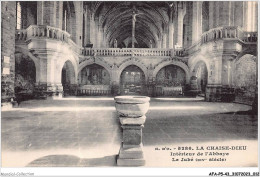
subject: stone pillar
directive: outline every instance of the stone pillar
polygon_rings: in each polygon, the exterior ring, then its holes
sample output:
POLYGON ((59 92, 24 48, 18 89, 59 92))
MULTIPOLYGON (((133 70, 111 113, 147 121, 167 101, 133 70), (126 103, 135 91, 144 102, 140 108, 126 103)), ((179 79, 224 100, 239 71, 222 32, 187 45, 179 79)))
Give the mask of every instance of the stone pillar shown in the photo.
POLYGON ((195 1, 193 2, 193 6, 192 23, 192 44, 196 43, 200 38, 202 33, 202 1, 195 1))
POLYGON ((169 22, 169 47, 167 48, 173 48, 174 47, 173 42, 174 30, 174 26, 172 22, 169 22))
POLYGON ((182 2, 178 4, 178 31, 177 42, 180 47, 183 47, 183 34, 184 36, 183 31, 183 20, 186 13, 186 4, 182 2))
POLYGON ((221 81, 222 71, 222 55, 218 55, 220 56, 212 56, 212 59, 210 63, 210 68, 208 78, 208 84, 206 88, 206 93, 205 97, 206 101, 214 102, 219 101, 221 101, 221 91, 222 85, 221 81))
POLYGON ((44 2, 42 1, 37 1, 37 25, 43 25, 43 10, 44 2))
POLYGON ((16 19, 16 2, 8 1, 2 1, 1 3, 1 7, 2 29, 2 33, 1 42, 2 43, 1 48, 1 105, 2 109, 5 108, 11 108, 12 106, 12 101, 15 95, 14 91, 15 73, 15 41, 16 19))
POLYGON ((84 15, 84 23, 85 27, 84 30, 85 28, 84 33, 84 46, 85 46, 89 43, 88 34, 87 35, 88 31, 87 28, 88 30, 88 15, 87 10, 85 10, 84 15))
POLYGON ((214 27, 214 20, 215 16, 214 15, 215 7, 214 3, 216 2, 210 1, 209 4, 209 29, 215 28, 214 27))
POLYGON ((63 91, 63 87, 61 83, 61 68, 58 67, 58 63, 60 62, 56 59, 58 58, 62 58, 62 56, 60 56, 56 53, 52 53, 48 54, 43 54, 38 56, 39 58, 39 73, 37 79, 36 78, 35 89, 36 93, 39 93, 39 96, 47 96, 47 98, 51 98, 51 99, 58 96, 62 96, 63 91))
POLYGON ((100 48, 101 48, 102 38, 101 26, 97 24, 96 24, 98 31, 97 32, 97 36, 96 40, 97 42, 97 46, 95 47, 100 48))
POLYGON ((174 11, 172 6, 170 9, 170 14, 168 27, 168 31, 169 43, 168 48, 173 48, 174 46, 173 38, 174 36, 174 26, 173 21, 174 11))
POLYGON ((162 46, 163 44, 162 48, 167 48, 167 34, 165 32, 163 35, 163 41, 162 46))
POLYGON ((143 147, 142 140, 142 129, 144 125, 146 119, 145 115, 149 108, 149 103, 150 97, 134 96, 119 96, 115 97, 116 105, 116 109, 119 115, 121 126, 123 130, 123 141, 117 159, 117 166, 141 166, 145 165, 145 161, 143 152, 142 147, 143 147))
POLYGON ((92 14, 90 17, 90 41, 93 45, 93 47, 96 47, 96 40, 95 35, 96 31, 94 17, 92 14))
POLYGON ((117 64, 114 64, 111 69, 111 73, 110 77, 111 81, 110 86, 111 84, 111 94, 115 96, 119 94, 120 92, 120 78, 118 68, 116 65, 117 64))
POLYGON ((76 19, 75 28, 72 29, 75 30, 76 30, 76 41, 75 41, 77 45, 81 47, 82 45, 82 39, 83 41, 82 37, 83 37, 82 33, 83 25, 82 27, 83 23, 83 2, 79 1, 74 1, 73 4, 74 2, 75 10, 75 15, 76 19))
POLYGON ((56 27, 62 29, 63 19, 63 1, 56 1, 56 27))
POLYGON ((232 8, 234 3, 235 2, 227 1, 221 1, 223 2, 218 2, 219 4, 219 26, 232 26, 234 23, 234 12, 232 8))
POLYGON ((161 39, 158 39, 157 44, 156 48, 157 46, 157 48, 161 48, 162 43, 161 45, 161 39))
POLYGON ((37 24, 39 25, 43 25, 56 26, 56 2, 52 1, 43 1, 41 2, 37 2, 37 24))
POLYGON ((222 63, 222 85, 231 86, 232 84, 232 74, 231 76, 232 72, 231 74, 232 70, 232 66, 231 63, 232 57, 231 59, 229 58, 223 58, 222 63))

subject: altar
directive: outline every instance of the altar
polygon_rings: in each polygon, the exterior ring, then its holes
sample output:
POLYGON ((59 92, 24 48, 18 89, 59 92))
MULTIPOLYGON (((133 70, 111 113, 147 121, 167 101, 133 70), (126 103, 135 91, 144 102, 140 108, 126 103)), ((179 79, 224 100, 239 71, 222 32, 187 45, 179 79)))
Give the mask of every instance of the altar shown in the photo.
POLYGON ((83 85, 78 88, 78 95, 97 96, 100 95, 110 95, 111 93, 111 89, 110 85, 83 85))
POLYGON ((156 86, 155 89, 156 96, 176 96, 183 95, 183 87, 181 86, 175 86, 169 87, 165 86, 167 87, 163 86, 156 86))

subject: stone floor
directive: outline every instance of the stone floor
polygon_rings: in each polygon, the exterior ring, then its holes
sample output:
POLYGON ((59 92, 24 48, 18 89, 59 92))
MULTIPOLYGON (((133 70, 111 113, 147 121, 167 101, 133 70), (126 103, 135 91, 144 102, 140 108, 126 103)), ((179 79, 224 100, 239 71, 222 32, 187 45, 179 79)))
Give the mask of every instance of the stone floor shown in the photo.
MULTIPOLYGON (((119 150, 121 141, 121 129, 115 111, 113 98, 109 97, 70 97, 57 100, 34 100, 22 102, 18 108, 2 111, 1 120, 2 167, 8 167, 43 166, 47 167, 58 166, 62 167, 83 166, 116 166, 116 156, 119 150)), ((250 111, 251 107, 243 104, 225 103, 211 103, 202 101, 201 98, 186 99, 184 98, 152 98, 143 133, 143 138, 144 152, 146 159, 146 166, 152 167, 205 166, 257 166, 257 151, 258 147, 257 138, 258 127, 257 116, 250 115, 250 111), (247 151, 236 151, 230 152, 230 156, 227 162, 198 163, 188 162, 179 163, 173 162, 169 151, 156 151, 155 148, 175 148, 188 146, 211 146, 213 145, 232 145, 236 146, 243 145, 247 145, 247 151)))

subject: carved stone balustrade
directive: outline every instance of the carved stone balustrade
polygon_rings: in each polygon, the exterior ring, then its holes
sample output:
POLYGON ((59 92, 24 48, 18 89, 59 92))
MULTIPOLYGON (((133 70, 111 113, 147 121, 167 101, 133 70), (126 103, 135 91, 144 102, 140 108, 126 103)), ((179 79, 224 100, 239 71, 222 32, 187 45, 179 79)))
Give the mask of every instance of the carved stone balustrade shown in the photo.
POLYGON ((20 30, 16 30, 15 36, 15 40, 19 41, 20 40, 25 41, 27 38, 27 30, 25 29, 18 29, 20 30))
POLYGON ((212 29, 202 34, 201 41, 202 44, 212 41, 214 41, 222 39, 238 39, 244 42, 257 42, 257 32, 244 32, 240 27, 236 26, 229 26, 225 27, 220 27, 212 29))
POLYGON ((122 48, 124 49, 116 48, 85 48, 83 54, 87 56, 172 56, 173 54, 173 49, 159 49, 153 48, 155 49, 137 48, 122 48))
POLYGON ((25 41, 34 38, 43 38, 61 41, 67 43, 74 52, 80 55, 85 56, 153 56, 166 57, 171 56, 169 57, 177 56, 181 57, 185 56, 190 55, 195 52, 200 50, 200 46, 209 42, 219 40, 228 40, 232 39, 234 40, 238 40, 245 44, 257 44, 257 32, 247 32, 243 31, 240 27, 236 26, 232 26, 220 27, 212 29, 202 34, 201 39, 195 43, 191 46, 185 49, 176 50, 167 48, 84 48, 79 46, 71 39, 71 35, 69 33, 58 28, 53 27, 44 25, 31 25, 26 29, 16 30, 15 37, 16 41, 25 41))
POLYGON ((32 25, 27 28, 27 33, 28 39, 32 37, 40 37, 45 38, 54 39, 66 42, 68 42, 70 38, 70 34, 65 31, 61 30, 61 29, 49 26, 41 25, 32 25))

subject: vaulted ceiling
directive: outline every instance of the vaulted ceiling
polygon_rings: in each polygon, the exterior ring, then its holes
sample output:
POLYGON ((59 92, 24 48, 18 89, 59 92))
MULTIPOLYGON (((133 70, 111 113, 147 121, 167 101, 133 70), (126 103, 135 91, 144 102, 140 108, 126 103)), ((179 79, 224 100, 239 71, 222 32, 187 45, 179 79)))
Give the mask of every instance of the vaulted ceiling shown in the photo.
POLYGON ((151 40, 154 46, 158 40, 162 38, 163 32, 167 30, 167 27, 169 19, 169 13, 170 3, 166 2, 148 2, 150 1, 143 2, 139 1, 131 2, 111 2, 107 1, 105 2, 84 2, 86 6, 91 9, 92 14, 93 14, 96 21, 98 21, 99 26, 102 26, 103 29, 109 44, 112 45, 114 39, 117 39, 119 47, 125 47, 123 42, 126 38, 131 37, 132 33, 132 15, 134 10, 138 15, 136 15, 135 32, 135 36, 138 43, 135 47, 148 47, 151 40))

